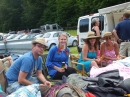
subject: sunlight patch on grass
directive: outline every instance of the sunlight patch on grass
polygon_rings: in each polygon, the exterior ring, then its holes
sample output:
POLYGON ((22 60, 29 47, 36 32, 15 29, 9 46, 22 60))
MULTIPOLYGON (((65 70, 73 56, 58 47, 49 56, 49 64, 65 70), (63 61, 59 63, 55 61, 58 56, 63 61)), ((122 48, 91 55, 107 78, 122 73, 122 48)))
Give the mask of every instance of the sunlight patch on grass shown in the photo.
MULTIPOLYGON (((78 54, 78 52, 77 47, 69 47, 71 55, 72 54, 78 54)), ((48 50, 44 51, 43 55, 44 54, 48 54, 48 50)))
POLYGON ((73 36, 77 36, 77 30, 64 30, 73 36))

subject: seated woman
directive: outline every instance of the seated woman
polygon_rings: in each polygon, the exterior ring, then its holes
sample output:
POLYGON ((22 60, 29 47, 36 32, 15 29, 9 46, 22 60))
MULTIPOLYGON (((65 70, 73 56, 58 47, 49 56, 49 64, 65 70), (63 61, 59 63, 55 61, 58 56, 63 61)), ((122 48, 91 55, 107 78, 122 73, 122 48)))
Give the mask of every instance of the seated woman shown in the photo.
MULTIPOLYGON (((99 68, 97 64, 101 62, 100 61, 97 57, 98 49, 98 44, 100 37, 101 36, 95 36, 95 33, 93 32, 88 32, 88 34, 87 38, 83 39, 84 43, 85 42, 82 48, 82 53, 81 51, 80 57, 78 61, 80 63, 84 65, 86 73, 87 72, 89 72, 91 67, 94 66, 98 68, 99 68)), ((77 68, 80 70, 82 70, 82 67, 79 65, 77 65, 77 68)))
POLYGON ((112 41, 112 38, 115 36, 111 34, 113 33, 109 32, 108 32, 104 33, 104 34, 102 38, 102 39, 106 41, 102 43, 100 49, 100 57, 101 55, 102 59, 107 59, 107 63, 106 64, 105 60, 101 61, 103 62, 103 65, 111 64, 113 61, 120 59, 119 54, 118 44, 116 42, 112 41))
POLYGON ((48 69, 49 75, 50 75, 52 79, 62 79, 63 74, 64 75, 67 76, 73 73, 76 73, 76 70, 74 68, 70 67, 68 67, 68 63, 69 55, 70 52, 68 47, 67 46, 68 37, 66 33, 61 33, 58 38, 59 42, 58 46, 54 46, 50 48, 52 49, 49 50, 46 62, 46 65, 48 69), (65 64, 64 68, 63 66, 62 68, 62 64, 65 64))

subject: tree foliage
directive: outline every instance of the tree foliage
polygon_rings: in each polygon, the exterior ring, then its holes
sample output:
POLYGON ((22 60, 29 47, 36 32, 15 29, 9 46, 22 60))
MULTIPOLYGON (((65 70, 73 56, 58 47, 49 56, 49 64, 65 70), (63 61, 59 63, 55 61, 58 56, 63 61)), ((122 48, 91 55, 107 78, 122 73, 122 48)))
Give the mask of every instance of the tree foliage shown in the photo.
POLYGON ((130 0, 123 0, 125 1, 117 0, 77 0, 0 0, 0 32, 5 32, 9 30, 20 30, 27 29, 38 28, 42 25, 52 23, 57 23, 64 27, 69 27, 76 26, 77 24, 78 17, 89 14, 98 12, 98 9, 107 7, 122 3, 128 2, 130 0))

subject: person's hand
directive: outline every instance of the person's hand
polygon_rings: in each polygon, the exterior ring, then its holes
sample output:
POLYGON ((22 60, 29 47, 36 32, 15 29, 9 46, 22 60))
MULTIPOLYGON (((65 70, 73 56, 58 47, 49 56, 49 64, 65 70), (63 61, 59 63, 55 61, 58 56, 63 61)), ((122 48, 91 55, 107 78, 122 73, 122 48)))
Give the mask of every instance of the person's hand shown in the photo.
POLYGON ((44 84, 46 86, 51 86, 51 83, 49 81, 45 81, 44 84))
POLYGON ((113 61, 120 60, 118 58, 114 58, 112 59, 113 61))
POLYGON ((67 65, 65 63, 65 69, 67 69, 67 65))
POLYGON ((117 60, 120 60, 122 58, 118 57, 117 56, 117 60))
POLYGON ((63 68, 58 68, 58 72, 65 72, 65 69, 63 68))
POLYGON ((117 41, 119 44, 123 41, 121 39, 117 39, 117 41))
POLYGON ((98 64, 99 64, 101 60, 100 59, 99 57, 98 59, 94 59, 94 61, 98 64))
POLYGON ((39 84, 40 87, 41 85, 41 87, 46 85, 42 84, 39 84))

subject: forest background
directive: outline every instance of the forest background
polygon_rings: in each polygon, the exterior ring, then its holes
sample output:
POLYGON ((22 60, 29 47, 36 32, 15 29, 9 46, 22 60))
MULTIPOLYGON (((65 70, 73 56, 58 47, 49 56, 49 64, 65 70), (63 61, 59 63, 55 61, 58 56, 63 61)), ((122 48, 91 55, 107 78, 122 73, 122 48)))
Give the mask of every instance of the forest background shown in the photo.
POLYGON ((31 29, 34 28, 40 28, 41 25, 48 24, 57 23, 65 29, 67 28, 73 29, 75 30, 77 25, 78 19, 81 15, 82 16, 89 14, 97 13, 99 9, 115 5, 123 3, 130 1, 130 0, 0 0, 0 32, 7 32, 10 30, 14 31, 31 29))

